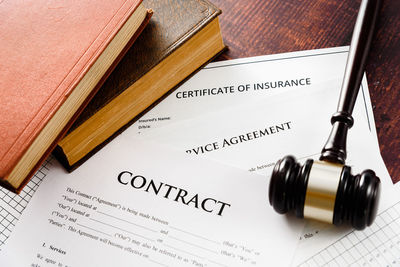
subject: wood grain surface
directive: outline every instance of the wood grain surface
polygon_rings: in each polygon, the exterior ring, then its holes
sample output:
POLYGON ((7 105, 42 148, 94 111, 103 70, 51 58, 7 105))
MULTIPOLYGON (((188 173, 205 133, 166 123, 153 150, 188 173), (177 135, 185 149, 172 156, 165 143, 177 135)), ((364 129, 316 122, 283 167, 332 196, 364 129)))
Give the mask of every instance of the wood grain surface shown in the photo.
MULTIPOLYGON (((303 50, 349 45, 359 6, 361 1, 347 0, 263 0, 210 0, 224 11, 220 17, 220 22, 225 43, 230 49, 216 59, 222 60, 303 50)), ((400 179, 400 56, 400 14, 400 0, 383 0, 376 32, 366 69, 380 146, 382 155, 393 181, 397 183, 400 179)))

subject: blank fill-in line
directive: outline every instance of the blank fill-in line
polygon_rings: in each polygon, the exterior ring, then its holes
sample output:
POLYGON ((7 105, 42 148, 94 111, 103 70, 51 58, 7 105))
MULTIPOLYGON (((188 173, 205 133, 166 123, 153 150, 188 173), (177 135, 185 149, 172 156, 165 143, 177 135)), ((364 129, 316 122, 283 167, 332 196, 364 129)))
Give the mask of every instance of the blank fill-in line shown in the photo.
POLYGON ((89 218, 91 220, 113 228, 129 233, 136 236, 140 237, 149 241, 155 242, 154 241, 154 240, 149 238, 136 233, 131 232, 127 230, 114 226, 110 224, 105 223, 95 219, 89 218))
POLYGON ((218 245, 220 245, 220 242, 215 241, 204 237, 190 232, 184 230, 171 226, 169 227, 171 228, 178 231, 194 236, 210 242, 214 243, 218 245))
POLYGON ((170 267, 167 265, 162 263, 149 259, 149 261, 150 261, 161 266, 170 267))
POLYGON ((213 263, 220 266, 227 267, 228 267, 228 266, 214 261, 209 259, 209 262, 213 263))
POLYGON ((98 230, 92 228, 87 226, 81 225, 83 224, 75 223, 80 226, 91 230, 96 232, 101 233, 107 236, 112 237, 112 235, 108 234, 98 230))
POLYGON ((116 219, 122 221, 136 226, 152 232, 158 232, 158 231, 141 225, 131 222, 121 218, 119 218, 115 216, 99 211, 96 211, 99 213, 116 219))
POLYGON ((164 244, 164 246, 174 249, 174 250, 182 252, 196 257, 201 259, 205 259, 204 257, 200 256, 197 255, 190 252, 184 251, 186 250, 179 249, 175 247, 171 246, 167 244, 164 244))
POLYGON ((200 248, 207 251, 217 254, 218 254, 218 252, 207 248, 201 246, 196 244, 194 244, 190 242, 183 240, 180 239, 172 236, 169 236, 170 238, 184 243, 195 247, 200 248))

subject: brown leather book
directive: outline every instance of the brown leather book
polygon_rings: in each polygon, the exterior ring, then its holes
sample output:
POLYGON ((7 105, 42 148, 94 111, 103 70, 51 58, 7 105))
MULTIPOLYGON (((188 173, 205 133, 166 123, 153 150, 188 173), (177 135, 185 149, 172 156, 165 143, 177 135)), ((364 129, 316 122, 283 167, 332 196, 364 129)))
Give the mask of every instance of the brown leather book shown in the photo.
POLYGON ((152 105, 175 87, 190 75, 224 49, 224 47, 217 16, 222 12, 206 0, 143 0, 145 5, 154 10, 154 14, 149 24, 135 43, 122 60, 84 111, 76 121, 68 133, 58 144, 54 152, 57 159, 70 171, 82 163, 101 148, 121 131, 132 123, 152 105))
POLYGON ((141 0, 77 1, 62 0, 58 1, 30 0, 26 1, 0 1, 0 135, 0 185, 18 193, 59 141, 112 70, 114 65, 127 50, 148 21, 151 15, 143 6, 141 0))

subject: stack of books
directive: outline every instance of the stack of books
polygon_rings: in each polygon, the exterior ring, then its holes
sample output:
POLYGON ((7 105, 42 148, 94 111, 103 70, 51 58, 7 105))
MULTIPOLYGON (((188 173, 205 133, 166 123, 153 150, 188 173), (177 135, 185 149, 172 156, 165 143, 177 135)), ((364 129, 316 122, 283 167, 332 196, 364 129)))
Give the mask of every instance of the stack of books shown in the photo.
POLYGON ((88 0, 76 2, 64 1, 50 2, 41 0, 24 2, 14 1, 3 2, 0 6, 0 32, 3 36, 0 42, 0 88, 1 92, 0 105, 0 185, 18 193, 52 151, 68 171, 76 168, 137 119, 197 70, 225 49, 218 21, 220 10, 206 0, 127 0, 97 1, 95 5, 88 0))

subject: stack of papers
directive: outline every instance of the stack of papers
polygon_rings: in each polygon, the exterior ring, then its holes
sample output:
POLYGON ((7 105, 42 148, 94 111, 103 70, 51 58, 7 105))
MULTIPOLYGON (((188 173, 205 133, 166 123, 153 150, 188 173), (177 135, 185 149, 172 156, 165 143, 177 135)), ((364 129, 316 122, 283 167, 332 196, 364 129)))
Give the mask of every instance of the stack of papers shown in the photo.
POLYGON ((189 80, 73 173, 67 174, 54 160, 44 179, 0 253, 0 262, 10 266, 129 266, 133 263, 140 266, 310 266, 330 264, 358 265, 394 264, 399 251, 400 210, 398 186, 394 186, 381 158, 367 82, 364 77, 353 115, 356 123, 349 132, 347 165, 356 173, 368 168, 373 169, 381 179, 383 190, 378 217, 372 227, 355 232, 350 229, 298 219, 291 215, 280 215, 274 212, 268 201, 269 176, 276 161, 286 155, 293 154, 301 163, 309 158, 317 159, 330 131, 330 117, 335 112, 349 47, 341 47, 211 63, 189 80))

